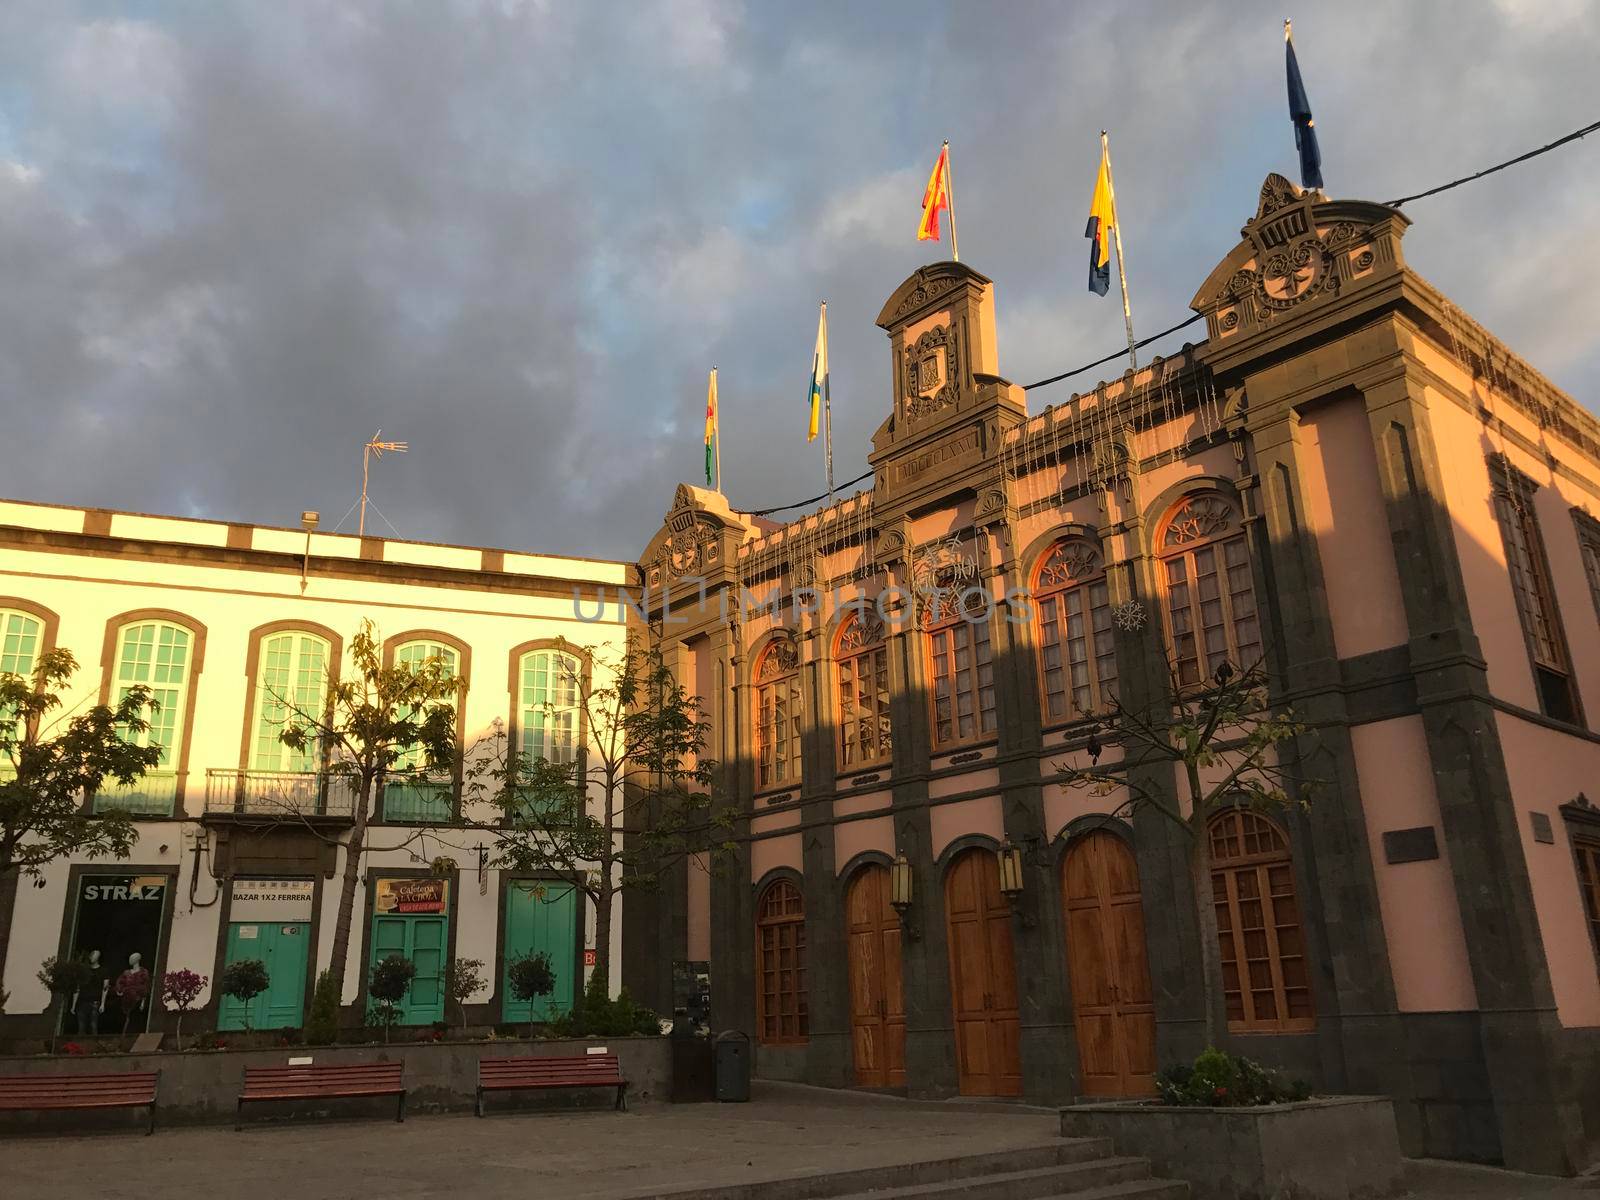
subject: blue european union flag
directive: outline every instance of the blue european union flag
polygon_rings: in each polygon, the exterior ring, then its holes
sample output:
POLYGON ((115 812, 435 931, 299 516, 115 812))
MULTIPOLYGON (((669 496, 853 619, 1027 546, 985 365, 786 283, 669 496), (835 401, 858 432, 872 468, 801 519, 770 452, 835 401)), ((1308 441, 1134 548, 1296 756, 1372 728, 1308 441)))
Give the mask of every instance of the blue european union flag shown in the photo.
POLYGON ((1306 188, 1322 189, 1321 157, 1309 100, 1307 96, 1286 21, 1285 36, 1288 101, 1291 118, 1295 127, 1295 139, 1300 162, 1301 185, 1306 188))

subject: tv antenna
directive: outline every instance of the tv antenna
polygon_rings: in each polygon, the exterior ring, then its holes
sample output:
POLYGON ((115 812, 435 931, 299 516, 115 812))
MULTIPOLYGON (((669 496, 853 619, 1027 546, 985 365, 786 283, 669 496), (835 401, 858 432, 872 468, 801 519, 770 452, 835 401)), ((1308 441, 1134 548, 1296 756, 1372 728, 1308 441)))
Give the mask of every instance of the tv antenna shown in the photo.
POLYGON ((384 452, 403 453, 408 451, 408 443, 399 441, 382 441, 381 429, 364 445, 363 460, 363 480, 359 505, 358 536, 364 536, 365 517, 368 504, 368 483, 370 458, 375 457, 381 458, 384 452))

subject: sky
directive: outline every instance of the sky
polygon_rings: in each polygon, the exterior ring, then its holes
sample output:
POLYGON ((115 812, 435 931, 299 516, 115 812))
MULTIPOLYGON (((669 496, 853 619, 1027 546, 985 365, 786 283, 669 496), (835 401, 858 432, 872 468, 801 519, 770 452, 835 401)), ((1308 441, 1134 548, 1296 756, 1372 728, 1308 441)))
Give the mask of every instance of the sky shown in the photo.
MULTIPOLYGON (((829 301, 836 478, 854 478, 891 403, 888 343, 872 320, 901 280, 945 247, 914 240, 922 189, 942 139, 950 139, 963 261, 995 280, 1001 374, 1023 384, 1113 352, 1123 337, 1118 299, 1089 294, 1084 228, 1102 128, 1110 129, 1136 331, 1175 325, 1212 267, 1233 247, 1269 170, 1295 176, 1280 28, 1290 14, 1331 195, 1382 201, 1472 172, 1596 120, 1600 14, 1591 0, 1455 0, 1319 5, 1302 13, 1242 1, 1161 3, 762 3, 730 0, 474 0, 83 3, 7 0, 0 4, 0 497, 292 526, 311 508, 331 530, 359 495, 362 444, 379 429, 411 447, 374 465, 369 533, 569 554, 635 558, 657 527, 678 482, 702 483, 705 374, 719 366, 725 489, 735 508, 768 508, 823 491, 822 444, 805 442, 806 396, 819 300, 829 301)), ((1490 179, 1408 207, 1407 262, 1586 406, 1600 404, 1600 134, 1490 179)), ((1034 411, 1093 383, 1095 374, 1029 394, 1034 411)))

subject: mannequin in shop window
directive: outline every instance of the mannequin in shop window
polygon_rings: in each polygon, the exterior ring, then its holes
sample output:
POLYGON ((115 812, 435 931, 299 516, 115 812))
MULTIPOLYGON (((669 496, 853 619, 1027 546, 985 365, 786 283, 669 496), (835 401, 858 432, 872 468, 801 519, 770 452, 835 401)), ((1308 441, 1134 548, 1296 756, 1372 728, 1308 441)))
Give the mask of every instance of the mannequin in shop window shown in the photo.
POLYGON ((142 965, 142 954, 135 952, 129 955, 128 966, 118 977, 114 989, 124 1016, 123 1032, 126 1033, 136 1014, 141 1010, 150 988, 150 974, 142 965))
POLYGON ((77 1034, 98 1036, 100 1016, 110 984, 110 980, 101 959, 101 951, 95 949, 88 952, 88 963, 92 970, 92 977, 76 995, 74 1006, 77 1034))

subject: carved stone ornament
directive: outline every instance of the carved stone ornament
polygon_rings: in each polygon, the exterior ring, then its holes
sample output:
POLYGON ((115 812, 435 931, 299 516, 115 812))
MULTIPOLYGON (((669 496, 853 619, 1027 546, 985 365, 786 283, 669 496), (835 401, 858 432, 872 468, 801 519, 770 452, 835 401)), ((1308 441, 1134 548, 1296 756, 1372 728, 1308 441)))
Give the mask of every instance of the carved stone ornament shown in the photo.
POLYGON ((774 639, 764 651, 757 665, 755 675, 758 683, 795 672, 799 667, 799 655, 798 646, 791 635, 785 634, 774 639))
POLYGON ((1165 539, 1166 546, 1181 546, 1203 541, 1227 530, 1235 524, 1237 515, 1233 506, 1225 498, 1213 493, 1187 497, 1168 522, 1165 539))
POLYGON ((893 317, 898 318, 929 305, 936 303, 964 286, 965 280, 958 278, 923 279, 902 301, 895 310, 893 317))
POLYGON ((958 534, 941 541, 914 550, 912 568, 912 590, 921 596, 937 588, 962 587, 975 583, 979 577, 979 566, 975 551, 967 548, 958 534))
POLYGON ((1066 586, 1097 576, 1101 571, 1101 556, 1095 547, 1081 538, 1072 538, 1055 543, 1039 568, 1037 587, 1042 589, 1066 586))
POLYGON ((940 325, 926 331, 912 344, 905 346, 903 359, 904 409, 907 420, 914 423, 956 406, 959 391, 960 363, 958 336, 949 326, 940 325))
POLYGON ((703 575, 721 562, 720 530, 716 524, 698 515, 692 510, 678 509, 669 514, 667 523, 670 533, 658 559, 648 569, 647 584, 658 588, 662 583, 690 576, 703 575))
POLYGON ((847 655, 882 643, 886 634, 885 623, 874 607, 870 607, 857 611, 847 618, 839 637, 838 649, 841 655, 847 655))

